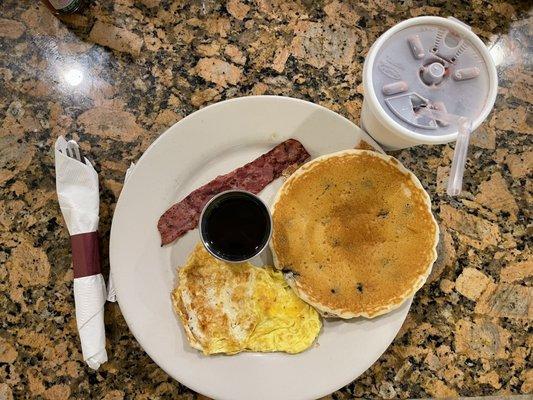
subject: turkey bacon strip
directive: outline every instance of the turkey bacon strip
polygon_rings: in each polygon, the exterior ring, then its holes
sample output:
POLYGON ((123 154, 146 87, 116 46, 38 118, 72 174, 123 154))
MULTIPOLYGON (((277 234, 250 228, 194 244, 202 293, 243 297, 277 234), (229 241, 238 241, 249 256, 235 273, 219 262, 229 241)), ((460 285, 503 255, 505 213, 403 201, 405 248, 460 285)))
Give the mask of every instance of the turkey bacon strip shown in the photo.
POLYGON ((243 190, 257 194, 270 183, 282 175, 285 170, 292 170, 307 160, 310 155, 300 142, 294 139, 288 139, 249 163, 226 174, 217 177, 208 183, 195 190, 179 202, 170 207, 160 218, 158 222, 158 229, 160 233, 162 246, 170 243, 182 236, 187 232, 197 227, 201 213, 206 203, 217 194, 229 190, 243 190))

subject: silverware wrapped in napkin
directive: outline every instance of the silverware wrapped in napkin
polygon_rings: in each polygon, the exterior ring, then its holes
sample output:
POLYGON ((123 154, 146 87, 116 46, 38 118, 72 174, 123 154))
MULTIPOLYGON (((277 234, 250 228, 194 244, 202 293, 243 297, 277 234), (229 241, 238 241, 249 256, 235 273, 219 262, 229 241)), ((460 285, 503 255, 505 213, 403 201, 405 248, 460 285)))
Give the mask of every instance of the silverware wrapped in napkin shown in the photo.
POLYGON ((63 137, 59 137, 55 144, 55 154, 56 188, 60 207, 71 238, 73 268, 74 272, 74 293, 77 324, 82 348, 83 358, 91 369, 98 369, 101 364, 107 361, 107 356, 105 345, 104 307, 106 299, 106 288, 100 267, 100 257, 98 243, 99 201, 99 186, 97 173, 88 159, 80 155, 79 148, 75 141, 67 142, 63 137))

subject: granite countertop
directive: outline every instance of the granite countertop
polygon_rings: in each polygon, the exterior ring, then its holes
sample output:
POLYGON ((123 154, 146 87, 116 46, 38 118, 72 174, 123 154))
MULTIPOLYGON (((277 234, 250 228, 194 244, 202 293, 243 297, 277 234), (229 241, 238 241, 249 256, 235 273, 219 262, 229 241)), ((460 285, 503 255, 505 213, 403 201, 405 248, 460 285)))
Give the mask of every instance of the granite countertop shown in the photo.
POLYGON ((454 16, 467 23, 488 44, 497 64, 500 87, 494 111, 473 136, 462 197, 452 199, 443 192, 454 146, 422 146, 393 153, 418 176, 433 198, 433 209, 442 229, 439 257, 429 281, 416 296, 405 324, 389 349, 361 378, 327 398, 377 397, 390 398, 532 394, 533 384, 531 323, 533 316, 533 261, 531 247, 532 153, 532 79, 531 45, 533 26, 529 1, 489 2, 485 1, 459 2, 406 0, 378 0, 363 4, 357 1, 299 0, 214 1, 142 0, 96 1, 81 14, 57 19, 40 3, 2 0, 0 11, 0 400, 31 398, 46 399, 203 399, 168 376, 143 351, 129 331, 117 304, 107 303, 105 310, 109 360, 95 373, 82 360, 74 315, 69 240, 56 199, 52 147, 59 134, 78 139, 84 152, 95 161, 101 183, 101 225, 105 276, 109 269, 107 250, 112 213, 120 192, 125 171, 162 132, 188 114, 211 103, 238 96, 267 94, 286 95, 316 102, 358 123, 362 101, 361 71, 366 51, 381 33, 401 20, 418 15, 454 16))

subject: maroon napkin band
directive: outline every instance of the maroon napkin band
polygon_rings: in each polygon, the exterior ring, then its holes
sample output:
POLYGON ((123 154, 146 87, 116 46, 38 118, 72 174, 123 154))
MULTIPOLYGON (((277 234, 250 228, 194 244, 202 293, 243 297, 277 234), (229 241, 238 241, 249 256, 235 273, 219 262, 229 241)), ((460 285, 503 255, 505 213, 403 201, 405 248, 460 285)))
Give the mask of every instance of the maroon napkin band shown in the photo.
POLYGON ((74 278, 79 278, 94 275, 101 273, 100 257, 98 239, 98 232, 90 232, 88 233, 84 233, 71 236, 72 258, 74 274, 74 278))

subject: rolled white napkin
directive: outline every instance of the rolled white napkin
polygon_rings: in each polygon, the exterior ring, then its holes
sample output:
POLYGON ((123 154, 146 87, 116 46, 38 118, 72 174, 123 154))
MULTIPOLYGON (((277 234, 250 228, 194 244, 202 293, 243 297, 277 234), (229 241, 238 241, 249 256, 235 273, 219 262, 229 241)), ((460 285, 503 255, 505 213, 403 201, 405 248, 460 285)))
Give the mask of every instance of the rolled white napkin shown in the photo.
POLYGON ((67 142, 63 137, 59 137, 55 144, 56 188, 60 207, 71 238, 74 275, 74 293, 77 323, 82 349, 83 357, 89 367, 96 370, 103 363, 107 361, 107 356, 105 345, 104 307, 106 297, 106 289, 104 280, 100 270, 100 263, 97 231, 99 219, 99 186, 97 173, 88 159, 84 158, 82 162, 67 156, 67 142))

